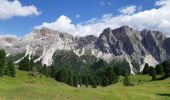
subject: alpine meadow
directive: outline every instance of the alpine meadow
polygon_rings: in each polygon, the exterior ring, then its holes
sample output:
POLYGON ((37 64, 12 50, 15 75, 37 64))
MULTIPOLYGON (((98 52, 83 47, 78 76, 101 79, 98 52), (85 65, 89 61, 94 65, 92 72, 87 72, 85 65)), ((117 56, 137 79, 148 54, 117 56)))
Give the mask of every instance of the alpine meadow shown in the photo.
POLYGON ((170 0, 73 0, 55 0, 51 1, 47 0, 0 0, 0 100, 170 100, 170 16, 170 0))

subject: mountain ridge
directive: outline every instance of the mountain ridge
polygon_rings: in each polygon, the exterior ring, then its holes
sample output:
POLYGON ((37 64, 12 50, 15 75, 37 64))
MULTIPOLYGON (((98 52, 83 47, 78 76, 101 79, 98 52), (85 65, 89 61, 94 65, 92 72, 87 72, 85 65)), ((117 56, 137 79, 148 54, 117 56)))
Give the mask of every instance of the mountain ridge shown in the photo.
MULTIPOLYGON (((29 56, 29 58, 32 56, 37 56, 39 57, 33 61, 35 62, 41 61, 42 65, 43 64, 51 65, 54 61, 53 59, 54 53, 58 50, 72 50, 75 54, 79 56, 84 55, 86 51, 90 51, 90 54, 109 62, 113 60, 121 61, 125 60, 128 62, 131 69, 131 73, 133 74, 136 72, 142 71, 143 68, 145 63, 147 63, 152 66, 154 66, 160 62, 161 62, 170 58, 170 50, 169 46, 170 42, 170 38, 168 38, 162 33, 158 31, 154 31, 146 30, 138 31, 128 26, 123 26, 121 27, 113 30, 110 28, 104 29, 100 36, 98 37, 91 35, 86 36, 82 37, 77 36, 73 36, 68 33, 65 33, 54 31, 50 29, 44 27, 40 29, 33 30, 33 32, 23 38, 14 40, 13 39, 11 45, 4 45, 10 41, 2 42, 1 41, 0 47, 1 48, 5 49, 8 55, 14 55, 22 53, 26 55, 23 56, 29 56), (136 68, 133 63, 138 63, 139 65, 137 69, 136 68)), ((17 61, 14 62, 18 63, 23 57, 15 60, 17 61)), ((0 40, 2 41, 3 39, 0 40)))

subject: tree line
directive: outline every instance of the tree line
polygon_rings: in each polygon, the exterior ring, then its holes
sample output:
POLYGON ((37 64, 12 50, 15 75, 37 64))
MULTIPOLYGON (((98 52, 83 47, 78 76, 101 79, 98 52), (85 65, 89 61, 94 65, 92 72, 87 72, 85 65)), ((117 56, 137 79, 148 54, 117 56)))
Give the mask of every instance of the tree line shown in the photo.
POLYGON ((25 56, 19 63, 19 70, 27 71, 31 71, 32 75, 36 76, 36 73, 40 73, 46 76, 46 78, 51 77, 60 82, 62 82, 67 84, 71 86, 77 87, 81 87, 83 85, 87 87, 91 86, 91 87, 95 88, 98 86, 108 86, 108 85, 117 83, 118 81, 119 76, 126 76, 126 78, 127 80, 127 76, 130 74, 129 69, 130 68, 124 68, 119 65, 121 64, 112 65, 115 67, 111 67, 111 65, 112 64, 108 64, 103 60, 101 60, 101 59, 96 62, 91 66, 92 70, 88 72, 84 73, 79 72, 75 71, 72 69, 68 67, 57 67, 53 65, 51 66, 44 65, 39 67, 35 67, 35 65, 32 58, 30 61, 28 56, 25 56))
POLYGON ((7 60, 6 58, 6 54, 4 50, 0 49, 0 75, 2 78, 4 74, 5 75, 12 77, 15 77, 16 73, 14 64, 11 60, 7 60))
POLYGON ((169 61, 165 61, 155 66, 155 68, 151 66, 150 66, 146 63, 143 70, 143 75, 145 75, 150 74, 148 75, 152 76, 152 80, 154 80, 159 79, 157 80, 161 79, 165 79, 169 77, 170 77, 170 61, 168 60, 169 61), (158 78, 155 77, 158 75, 162 75, 162 77, 158 78))

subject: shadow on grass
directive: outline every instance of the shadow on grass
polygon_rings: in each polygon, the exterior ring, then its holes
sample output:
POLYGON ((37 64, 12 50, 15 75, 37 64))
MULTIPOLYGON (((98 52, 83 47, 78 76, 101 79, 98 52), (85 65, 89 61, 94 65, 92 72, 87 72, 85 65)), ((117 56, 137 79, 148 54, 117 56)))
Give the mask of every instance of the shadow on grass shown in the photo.
POLYGON ((156 95, 163 96, 170 97, 170 94, 166 93, 165 94, 161 93, 163 94, 158 94, 156 95))

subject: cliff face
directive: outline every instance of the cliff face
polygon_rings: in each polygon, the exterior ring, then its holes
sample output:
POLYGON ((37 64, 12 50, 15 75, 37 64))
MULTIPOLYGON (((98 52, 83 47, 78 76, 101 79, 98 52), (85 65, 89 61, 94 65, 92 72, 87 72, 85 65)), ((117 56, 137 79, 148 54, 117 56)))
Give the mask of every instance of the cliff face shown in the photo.
MULTIPOLYGON (((63 33, 54 31, 47 28, 43 28, 36 30, 35 30, 30 34, 21 39, 9 39, 5 39, 5 37, 1 38, 1 42, 0 47, 5 49, 8 55, 14 55, 24 53, 26 57, 27 56, 35 56, 38 58, 33 61, 36 62, 41 61, 42 64, 45 64, 50 65, 55 62, 53 59, 54 53, 58 50, 70 50, 74 52, 75 54, 79 56, 87 54, 87 53, 96 56, 97 58, 101 58, 107 61, 108 62, 114 59, 118 61, 122 61, 126 60, 128 62, 131 69, 131 73, 142 71, 143 69, 144 64, 147 63, 152 66, 153 66, 161 62, 170 58, 170 39, 165 37, 161 32, 155 31, 151 31, 147 30, 139 31, 133 29, 127 26, 123 26, 121 27, 113 30, 109 28, 105 29, 98 38, 92 35, 87 36, 83 37, 76 37, 71 35, 67 33, 63 33), (6 45, 9 43, 11 45, 6 45)), ((16 59, 16 63, 19 62, 20 59, 16 59)))

